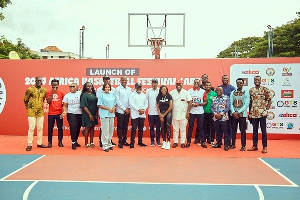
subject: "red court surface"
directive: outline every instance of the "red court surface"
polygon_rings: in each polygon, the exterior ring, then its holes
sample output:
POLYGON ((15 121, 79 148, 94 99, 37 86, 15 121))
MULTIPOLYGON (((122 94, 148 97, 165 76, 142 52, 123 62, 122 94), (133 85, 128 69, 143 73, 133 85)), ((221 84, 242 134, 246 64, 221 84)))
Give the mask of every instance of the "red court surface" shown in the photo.
POLYGON ((207 158, 185 157, 153 157, 119 156, 115 157, 111 156, 87 156, 49 155, 40 159, 18 172, 5 179, 6 180, 25 180, 82 181, 124 182, 153 183, 210 184, 243 184, 254 185, 290 185, 292 184, 279 175, 260 160, 256 158, 207 158))
MULTIPOLYGON (((78 142, 83 146, 74 150, 71 149, 71 141, 69 136, 64 136, 63 142, 65 147, 57 147, 57 136, 53 137, 53 147, 44 149, 38 148, 36 146, 36 137, 34 137, 33 149, 29 152, 25 151, 27 144, 27 136, 6 136, 0 135, 0 154, 27 154, 50 155, 79 155, 102 156, 128 156, 165 157, 211 157, 226 158, 226 157, 239 158, 300 158, 300 140, 268 140, 268 154, 261 154, 262 147, 261 140, 259 140, 258 151, 252 152, 247 151, 243 152, 239 151, 240 147, 240 140, 236 141, 237 148, 227 152, 222 149, 213 149, 209 144, 207 150, 193 143, 190 148, 186 149, 178 147, 174 149, 164 150, 157 146, 151 147, 149 138, 144 138, 143 141, 149 147, 139 147, 135 144, 135 149, 129 149, 129 147, 124 147, 122 150, 117 147, 108 153, 99 148, 99 144, 97 136, 94 138, 95 148, 84 148, 84 138, 80 135, 78 142)), ((252 141, 247 139, 247 148, 252 147, 252 141)), ((47 137, 43 136, 43 143, 47 146, 47 137)), ((113 138, 113 142, 117 143, 117 138, 113 138)))

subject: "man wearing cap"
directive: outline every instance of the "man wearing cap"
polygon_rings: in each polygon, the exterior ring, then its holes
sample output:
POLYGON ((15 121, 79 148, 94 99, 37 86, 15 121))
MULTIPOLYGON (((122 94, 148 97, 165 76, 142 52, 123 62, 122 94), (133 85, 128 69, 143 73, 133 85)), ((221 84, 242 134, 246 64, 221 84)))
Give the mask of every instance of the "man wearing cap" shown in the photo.
POLYGON ((196 137, 199 137, 201 144, 200 144, 203 148, 207 148, 206 143, 206 138, 204 134, 203 126, 204 120, 204 112, 203 105, 204 107, 207 103, 207 96, 205 90, 201 89, 199 85, 200 84, 200 80, 199 79, 195 79, 193 88, 189 89, 188 91, 190 94, 192 98, 192 106, 190 112, 187 141, 186 148, 190 147, 192 134, 194 127, 195 120, 197 119, 197 127, 195 136, 195 140, 197 139, 196 137))
POLYGON ((130 115, 129 96, 130 96, 132 92, 131 88, 127 86, 127 78, 128 77, 124 76, 120 79, 121 84, 115 89, 114 94, 116 98, 117 105, 116 107, 117 125, 118 145, 119 148, 123 148, 123 146, 128 146, 130 145, 126 142, 127 138, 127 134, 129 119, 130 115))
POLYGON ((191 101, 192 99, 190 93, 184 89, 182 89, 183 82, 181 79, 177 79, 176 82, 176 88, 170 92, 171 97, 172 95, 173 102, 172 117, 173 133, 173 137, 174 143, 172 147, 172 148, 176 148, 178 145, 178 141, 179 131, 180 129, 181 139, 181 147, 185 149, 186 132, 186 128, 189 117, 189 113, 191 108, 191 101))
MULTIPOLYGON (((103 86, 105 84, 110 84, 110 77, 108 75, 104 75, 103 78, 103 85, 97 89, 96 96, 99 99, 101 93, 104 93, 103 86)), ((101 149, 102 147, 101 136, 102 130, 101 132, 101 128, 100 126, 99 141, 99 145, 101 149)), ((115 89, 116 88, 111 87, 111 92, 113 93, 115 89)), ((116 144, 111 141, 112 145, 114 145, 116 144)), ((99 112, 99 119, 100 117, 100 110, 99 112)))
POLYGON ((155 146, 155 142, 154 140, 155 136, 154 125, 156 128, 156 144, 159 146, 161 146, 160 139, 160 124, 161 124, 159 116, 157 109, 157 106, 156 99, 159 92, 158 84, 158 80, 155 78, 153 78, 152 81, 152 88, 148 89, 146 92, 146 96, 148 103, 149 108, 148 115, 148 119, 150 128, 150 132, 151 146, 155 146))
POLYGON ((143 133, 144 123, 146 117, 145 112, 148 106, 148 102, 146 96, 142 91, 142 87, 141 83, 136 83, 135 85, 135 89, 136 91, 131 94, 129 98, 129 103, 131 110, 131 123, 132 127, 131 132, 131 137, 130 148, 133 149, 134 147, 136 132, 137 127, 138 129, 138 146, 144 147, 148 146, 142 142, 143 133))

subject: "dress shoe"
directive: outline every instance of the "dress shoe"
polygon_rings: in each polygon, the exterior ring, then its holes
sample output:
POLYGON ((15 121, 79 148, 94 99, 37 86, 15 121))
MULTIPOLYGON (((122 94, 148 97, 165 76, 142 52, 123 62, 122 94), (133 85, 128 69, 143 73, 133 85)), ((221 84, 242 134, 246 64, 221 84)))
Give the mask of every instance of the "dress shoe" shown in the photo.
POLYGON ((76 150, 76 143, 72 143, 72 149, 75 150, 76 150))
POLYGON ((246 151, 257 151, 259 149, 256 147, 251 147, 251 148, 246 151))
POLYGON ((31 151, 32 147, 33 146, 27 146, 26 151, 31 151))
POLYGON ((267 153, 267 147, 264 147, 262 151, 263 154, 267 153))
POLYGON ((39 148, 47 148, 47 146, 42 144, 36 146, 39 148))
POLYGON ((172 146, 172 148, 176 148, 178 145, 178 143, 174 143, 172 146))
POLYGON ((52 147, 52 143, 49 142, 48 144, 48 148, 51 148, 52 147))
POLYGON ((102 148, 102 142, 100 142, 99 147, 102 148))
POLYGON ((227 147, 226 145, 224 148, 225 151, 228 151, 229 149, 228 145, 227 147))
POLYGON ((194 140, 194 144, 196 144, 200 142, 199 140, 194 140))
POLYGON ((119 143, 118 146, 119 148, 123 148, 123 144, 121 143, 119 143))
POLYGON ((215 144, 217 145, 212 146, 212 148, 221 148, 221 145, 215 144))
POLYGON ((58 145, 60 147, 64 147, 64 146, 61 140, 60 142, 59 140, 58 145))
POLYGON ((190 143, 187 143, 186 146, 186 148, 189 148, 190 147, 190 143))
POLYGON ((185 148, 185 144, 183 142, 181 145, 181 148, 185 148))
POLYGON ((134 144, 130 144, 130 149, 134 149, 134 144))
POLYGON ((109 149, 104 149, 105 152, 109 152, 109 149))
POLYGON ((141 144, 138 144, 138 146, 143 147, 147 147, 147 145, 143 143, 139 143, 141 144))
POLYGON ((205 142, 204 141, 201 145, 203 148, 207 148, 207 146, 205 142))
POLYGON ((111 142, 112 146, 116 146, 116 142, 115 144, 111 139, 111 142))
POLYGON ((81 146, 78 142, 74 143, 76 144, 76 147, 81 147, 81 146))
POLYGON ((111 147, 110 146, 109 150, 113 150, 115 148, 111 147))
POLYGON ((124 145, 122 146, 130 146, 130 144, 126 142, 122 144, 124 145))
POLYGON ((240 151, 245 151, 245 147, 241 147, 240 151))

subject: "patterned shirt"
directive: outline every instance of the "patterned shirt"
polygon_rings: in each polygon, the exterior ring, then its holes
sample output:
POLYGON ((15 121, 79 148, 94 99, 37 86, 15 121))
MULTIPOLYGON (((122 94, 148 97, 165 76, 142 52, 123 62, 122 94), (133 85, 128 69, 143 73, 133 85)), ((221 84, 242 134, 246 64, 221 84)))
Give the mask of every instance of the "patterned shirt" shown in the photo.
POLYGON ((24 101, 27 111, 27 116, 30 117, 40 117, 44 116, 43 104, 46 97, 47 90, 44 87, 38 88, 35 86, 30 86, 26 91, 24 97, 24 101))
POLYGON ((268 103, 272 98, 272 96, 270 94, 270 90, 267 88, 263 86, 261 86, 257 89, 256 87, 252 87, 249 91, 251 104, 249 116, 252 118, 257 118, 266 117, 268 114, 267 107, 268 103))
POLYGON ((248 90, 241 89, 243 90, 239 91, 238 90, 237 88, 236 90, 232 91, 230 95, 230 101, 231 109, 231 113, 237 112, 238 114, 242 113, 242 117, 247 117, 247 108, 249 107, 250 99, 250 95, 248 90))
MULTIPOLYGON (((213 98, 212 105, 211 104, 211 109, 213 114, 220 114, 222 115, 222 119, 221 117, 220 121, 225 121, 229 120, 228 113, 228 112, 230 108, 230 100, 228 96, 223 94, 221 95, 223 96, 219 97, 217 96, 213 98)), ((214 121, 218 121, 217 120, 214 115, 213 119, 214 121)))

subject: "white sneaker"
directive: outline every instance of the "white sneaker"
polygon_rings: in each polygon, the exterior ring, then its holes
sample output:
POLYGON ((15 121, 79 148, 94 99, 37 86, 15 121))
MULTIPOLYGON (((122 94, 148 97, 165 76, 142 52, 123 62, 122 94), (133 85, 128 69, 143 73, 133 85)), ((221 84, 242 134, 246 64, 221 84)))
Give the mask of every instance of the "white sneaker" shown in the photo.
POLYGON ((168 150, 170 149, 170 142, 167 142, 166 145, 165 149, 168 150))
POLYGON ((166 144, 167 144, 164 140, 161 148, 164 149, 166 148, 166 144))

